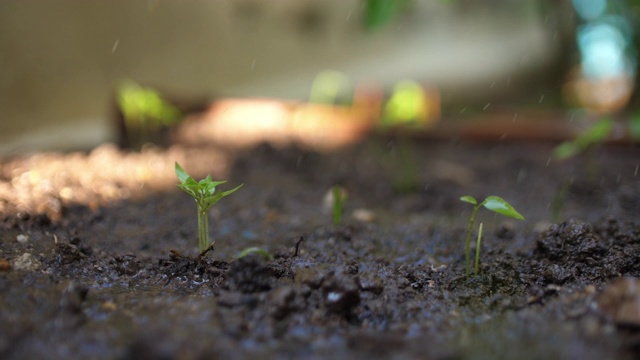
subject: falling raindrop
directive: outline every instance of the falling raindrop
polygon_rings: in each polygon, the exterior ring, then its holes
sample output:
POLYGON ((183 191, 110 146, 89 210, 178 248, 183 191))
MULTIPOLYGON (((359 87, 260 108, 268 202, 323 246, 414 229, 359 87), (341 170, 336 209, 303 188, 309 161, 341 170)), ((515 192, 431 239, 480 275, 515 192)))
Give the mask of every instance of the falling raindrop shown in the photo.
POLYGON ((483 111, 488 109, 490 107, 491 103, 488 103, 484 106, 483 111))
POLYGON ((111 51, 113 54, 116 50, 119 44, 119 39, 117 39, 112 47, 111 51))
POLYGON ((540 105, 543 101, 545 95, 541 95, 540 99, 539 100, 540 105))
POLYGON ((636 165, 634 173, 634 176, 638 176, 637 175, 639 169, 639 165, 636 165))

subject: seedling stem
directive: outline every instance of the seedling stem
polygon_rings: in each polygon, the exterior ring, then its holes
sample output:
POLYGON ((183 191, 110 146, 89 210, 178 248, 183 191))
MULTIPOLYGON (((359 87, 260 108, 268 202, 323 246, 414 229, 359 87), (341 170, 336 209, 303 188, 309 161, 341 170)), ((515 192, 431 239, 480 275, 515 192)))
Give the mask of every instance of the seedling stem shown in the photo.
POLYGON ((180 183, 176 186, 193 197, 197 205, 198 235, 198 247, 200 255, 204 253, 210 248, 209 235, 208 210, 222 198, 233 193, 243 185, 241 185, 231 190, 223 192, 215 192, 217 186, 227 181, 213 181, 210 175, 199 181, 195 181, 176 161, 175 166, 175 171, 180 183))
POLYGON ((475 265, 474 274, 477 275, 479 270, 479 269, 480 247, 483 227, 483 223, 480 223, 479 228, 477 240, 476 254, 475 261, 475 265))
MULTIPOLYGON (((472 233, 476 212, 482 207, 500 214, 520 220, 524 220, 524 217, 520 214, 506 201, 500 197, 496 196, 488 196, 485 200, 480 203, 478 203, 476 199, 470 196, 462 196, 459 200, 472 204, 474 207, 470 219, 466 240, 465 250, 466 276, 470 275, 470 251, 471 231, 472 233)), ((478 243, 478 247, 476 251, 476 273, 477 273, 479 254, 480 235, 479 233, 478 243)))

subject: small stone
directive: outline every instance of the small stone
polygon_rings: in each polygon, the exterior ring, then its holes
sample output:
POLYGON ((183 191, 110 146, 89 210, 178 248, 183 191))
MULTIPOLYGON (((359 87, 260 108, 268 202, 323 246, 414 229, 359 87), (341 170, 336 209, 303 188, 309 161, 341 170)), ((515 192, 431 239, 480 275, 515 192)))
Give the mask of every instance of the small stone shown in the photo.
POLYGON ((15 259, 11 262, 11 266, 16 270, 31 271, 36 271, 40 268, 41 264, 36 257, 29 253, 24 253, 24 254, 15 259))
POLYGON ((101 306, 104 310, 112 312, 116 310, 117 310, 117 306, 114 302, 110 301, 105 301, 101 306))
POLYGON ((619 325, 640 327, 640 279, 629 277, 625 277, 616 280, 604 289, 598 300, 598 308, 615 323, 619 325))
POLYGON ((29 240, 29 239, 28 235, 20 234, 16 237, 17 242, 24 244, 28 242, 29 240))
POLYGON ((4 259, 0 259, 0 271, 10 271, 11 269, 11 265, 8 261, 4 259))
POLYGON ((353 211, 352 216, 354 219, 360 222, 366 223, 370 223, 375 221, 376 220, 376 216, 374 212, 370 210, 361 208, 353 211))
POLYGON ((345 274, 335 273, 329 276, 325 281, 322 286, 324 297, 324 306, 330 311, 336 313, 349 313, 353 307, 360 302, 360 296, 358 287, 355 281, 350 277, 345 274))

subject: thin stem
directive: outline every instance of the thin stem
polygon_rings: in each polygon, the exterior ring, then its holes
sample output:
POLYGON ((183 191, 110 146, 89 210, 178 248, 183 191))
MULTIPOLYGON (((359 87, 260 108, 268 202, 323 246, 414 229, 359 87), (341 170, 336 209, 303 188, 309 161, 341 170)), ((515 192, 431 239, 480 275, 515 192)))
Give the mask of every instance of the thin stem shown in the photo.
POLYGON ((336 226, 340 225, 342 215, 343 205, 342 188, 336 185, 332 188, 333 204, 333 225, 336 226))
POLYGON ((475 261, 475 275, 477 275, 479 270, 479 269, 480 247, 483 228, 483 223, 480 223, 479 228, 479 230, 477 240, 476 254, 475 261))
POLYGON ((199 254, 205 251, 209 245, 209 233, 208 218, 208 214, 207 210, 203 210, 200 208, 198 208, 198 244, 199 254))
POLYGON ((466 272, 466 276, 468 277, 470 273, 470 240, 471 232, 473 228, 476 213, 481 205, 475 205, 470 220, 469 226, 466 238, 465 253, 466 272))

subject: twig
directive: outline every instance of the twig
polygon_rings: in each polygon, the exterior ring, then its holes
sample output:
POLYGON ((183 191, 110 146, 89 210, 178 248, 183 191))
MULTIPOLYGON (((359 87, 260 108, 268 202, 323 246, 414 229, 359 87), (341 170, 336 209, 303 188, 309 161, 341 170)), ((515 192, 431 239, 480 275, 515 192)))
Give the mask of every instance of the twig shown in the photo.
POLYGON ((214 251, 214 246, 216 241, 213 241, 205 250, 200 253, 198 257, 201 258, 205 255, 210 251, 214 251))
POLYGON ((304 237, 302 236, 300 236, 300 238, 298 242, 297 242, 295 246, 295 250, 294 257, 297 257, 298 256, 299 248, 300 243, 304 240, 304 237))

